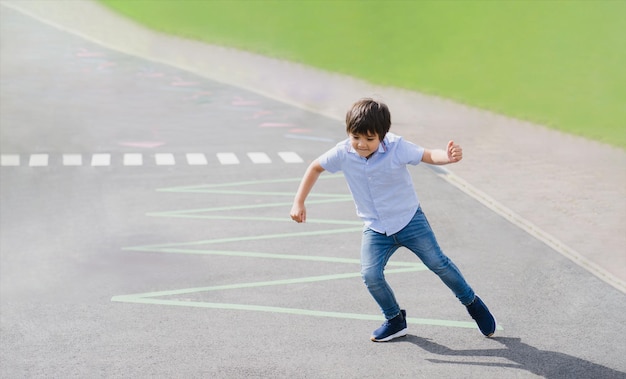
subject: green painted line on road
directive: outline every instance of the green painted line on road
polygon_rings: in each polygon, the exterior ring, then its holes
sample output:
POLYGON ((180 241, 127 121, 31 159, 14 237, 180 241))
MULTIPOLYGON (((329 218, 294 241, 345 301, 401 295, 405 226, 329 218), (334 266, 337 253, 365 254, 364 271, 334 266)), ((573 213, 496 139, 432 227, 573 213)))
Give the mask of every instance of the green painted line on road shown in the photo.
POLYGON ((301 237, 325 235, 345 233, 349 232, 362 231, 361 227, 357 228, 351 227, 353 228, 347 228, 327 230, 304 232, 272 234, 267 234, 252 236, 221 238, 179 243, 170 243, 155 245, 150 245, 138 247, 123 248, 123 250, 136 250, 157 249, 161 250, 164 248, 176 246, 178 247, 187 246, 209 245, 210 244, 225 243, 249 241, 259 240, 278 239, 294 237, 301 237))
MULTIPOLYGON (((287 196, 291 197, 295 196, 295 192, 285 192, 263 191, 249 191, 226 189, 197 189, 193 190, 177 191, 175 192, 194 193, 221 194, 230 195, 243 195, 266 196, 287 196)), ((352 200, 351 196, 347 194, 315 193, 317 194, 310 194, 309 197, 314 198, 325 197, 342 198, 346 200, 352 200)))
MULTIPOLYGON (((384 318, 380 315, 374 315, 325 311, 278 307, 254 305, 242 304, 218 303, 187 301, 169 300, 164 299, 128 297, 118 296, 112 301, 121 302, 158 305, 190 307, 215 309, 266 312, 278 314, 289 314, 303 316, 326 317, 331 318, 375 321, 382 321, 384 318)), ((476 324, 473 322, 408 317, 406 320, 408 324, 413 324, 476 329, 476 324)), ((499 325, 498 329, 503 330, 499 325)))
MULTIPOLYGON (((246 181, 224 183, 220 183, 188 186, 176 187, 171 187, 158 189, 155 191, 164 192, 202 192, 202 190, 207 189, 227 187, 238 187, 252 185, 297 182, 301 181, 301 177, 293 177, 295 178, 273 179, 246 181)), ((343 179, 343 175, 339 174, 337 175, 321 175, 317 180, 343 179)), ((290 197, 295 195, 295 187, 294 192, 290 193, 290 197)))
MULTIPOLYGON (((248 216, 232 216, 193 214, 194 212, 185 213, 184 211, 172 211, 170 212, 148 213, 147 216, 154 217, 158 217, 202 219, 221 220, 253 221, 278 222, 293 223, 293 220, 286 217, 264 217, 254 216, 256 217, 248 216)), ((338 220, 316 219, 307 219, 306 224, 321 224, 344 225, 362 225, 362 221, 346 221, 338 220)))
MULTIPOLYGON (((361 320, 383 320, 382 315, 372 315, 258 305, 206 302, 183 299, 162 298, 208 292, 310 283, 356 278, 362 276, 358 271, 348 273, 323 275, 255 282, 228 284, 151 292, 129 295, 114 296, 110 301, 119 302, 232 310, 239 310, 361 320)), ((208 245, 278 239, 295 238, 357 232, 362 231, 362 222, 319 219, 308 219, 309 224, 347 225, 353 227, 300 232, 268 234, 249 236, 216 238, 196 241, 127 247, 122 250, 172 254, 209 255, 232 257, 335 263, 341 264, 360 265, 360 259, 319 256, 207 249, 201 247, 208 245)), ((261 204, 251 204, 147 213, 151 217, 162 217, 263 222, 293 222, 287 217, 241 216, 213 214, 206 214, 214 212, 227 212, 275 207, 290 207, 292 202, 277 202, 261 204)), ((231 189, 235 187, 249 185, 298 182, 301 178, 291 178, 191 186, 166 188, 156 190, 163 192, 194 193, 204 193, 216 195, 263 196, 294 196, 291 192, 246 191, 231 189)), ((468 328, 476 328, 475 323, 458 321, 418 318, 407 318, 407 323, 427 325, 468 328)), ((405 262, 389 261, 385 274, 394 274, 423 271, 428 269, 420 262, 405 262)), ((344 194, 318 194, 308 204, 352 202, 352 196, 344 194)), ((338 175, 319 177, 326 179, 343 178, 338 175)))
POLYGON ((223 183, 219 183, 199 185, 188 186, 170 187, 157 189, 156 191, 163 192, 183 192, 194 191, 204 189, 216 188, 229 187, 237 187, 251 185, 265 184, 282 183, 293 182, 297 182, 301 180, 301 178, 287 178, 285 179, 276 179, 262 180, 246 181, 223 183))
MULTIPOLYGON (((354 264, 360 264, 360 259, 320 256, 286 254, 282 254, 255 252, 224 250, 185 249, 177 248, 163 248, 156 245, 150 246, 126 247, 122 250, 160 253, 199 255, 211 255, 237 257, 267 259, 275 259, 320 262, 354 264)), ((387 266, 406 267, 425 267, 421 262, 414 262, 389 261, 387 266)))
MULTIPOLYGON (((158 215, 172 213, 176 214, 183 213, 193 213, 212 212, 225 211, 238 210, 253 209, 277 207, 291 207, 292 202, 280 202, 276 203, 252 204, 228 206, 194 209, 188 210, 184 210, 160 212, 149 213, 148 215, 158 215)), ((342 202, 347 202, 352 200, 347 198, 332 198, 334 199, 320 200, 313 200, 306 203, 308 204, 320 204, 342 202)))
MULTIPOLYGON (((350 273, 336 274, 317 276, 294 278, 259 282, 239 283, 214 286, 192 288, 175 290, 171 290, 143 293, 132 295, 124 295, 128 296, 144 298, 153 297, 172 296, 214 291, 248 288, 257 288, 261 287, 283 285, 307 283, 354 278, 361 278, 360 272, 352 272, 350 273)), ((386 274, 390 274, 412 272, 427 270, 426 266, 414 266, 414 267, 386 270, 386 274)))
MULTIPOLYGON (((214 286, 152 292, 130 295, 122 295, 113 297, 110 301, 119 302, 158 305, 230 310, 237 310, 289 314, 304 316, 325 317, 344 319, 380 321, 384 318, 380 315, 375 315, 327 311, 280 307, 243 304, 204 302, 199 301, 168 299, 157 298, 157 297, 186 295, 204 292, 249 288, 307 283, 354 278, 361 277, 360 273, 337 274, 297 278, 261 282, 241 283, 214 286)), ((413 324, 476 329, 476 324, 472 322, 408 317, 406 323, 413 324)), ((426 266, 387 270, 386 274, 394 274, 427 270, 426 266)), ((497 328, 502 330, 502 326, 497 328)))

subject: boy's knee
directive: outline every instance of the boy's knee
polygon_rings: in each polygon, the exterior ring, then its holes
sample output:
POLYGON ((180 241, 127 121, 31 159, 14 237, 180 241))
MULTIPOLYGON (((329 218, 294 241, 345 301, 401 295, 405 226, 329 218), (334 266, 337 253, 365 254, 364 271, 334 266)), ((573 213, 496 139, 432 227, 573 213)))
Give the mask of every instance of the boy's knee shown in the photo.
POLYGON ((443 256, 439 259, 433 260, 429 262, 424 262, 425 265, 432 271, 437 274, 441 274, 445 273, 449 269, 451 265, 451 262, 447 257, 443 256))
POLYGON ((383 282, 385 281, 383 272, 378 270, 371 270, 363 269, 361 272, 361 276, 366 286, 377 285, 375 284, 383 282))

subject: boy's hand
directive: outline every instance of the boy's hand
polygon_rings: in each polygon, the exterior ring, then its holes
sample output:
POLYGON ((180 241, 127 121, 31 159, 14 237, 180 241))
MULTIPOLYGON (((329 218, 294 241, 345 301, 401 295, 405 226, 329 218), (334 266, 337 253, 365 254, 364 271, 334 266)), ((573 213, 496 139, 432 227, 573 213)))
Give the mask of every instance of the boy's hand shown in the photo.
POLYGON ((447 153, 448 159, 450 163, 454 163, 459 162, 462 158, 462 149, 460 145, 456 144, 452 140, 448 142, 447 149, 447 153))
POLYGON ((292 219, 298 223, 306 222, 306 209, 304 205, 301 205, 294 203, 291 210, 290 215, 292 219))

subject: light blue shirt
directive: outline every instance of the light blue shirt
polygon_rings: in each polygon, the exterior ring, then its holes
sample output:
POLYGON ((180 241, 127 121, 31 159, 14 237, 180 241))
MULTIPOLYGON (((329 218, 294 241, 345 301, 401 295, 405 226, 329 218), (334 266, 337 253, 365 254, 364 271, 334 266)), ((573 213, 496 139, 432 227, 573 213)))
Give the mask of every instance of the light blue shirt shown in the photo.
POLYGON ((397 233, 410 222, 419 206, 419 202, 407 165, 416 165, 420 163, 424 152, 424 148, 407 141, 401 137, 388 132, 376 152, 368 159, 362 157, 353 149, 349 139, 344 140, 318 158, 320 165, 330 173, 343 171, 356 206, 357 215, 364 221, 365 226, 377 232, 389 235, 397 233))

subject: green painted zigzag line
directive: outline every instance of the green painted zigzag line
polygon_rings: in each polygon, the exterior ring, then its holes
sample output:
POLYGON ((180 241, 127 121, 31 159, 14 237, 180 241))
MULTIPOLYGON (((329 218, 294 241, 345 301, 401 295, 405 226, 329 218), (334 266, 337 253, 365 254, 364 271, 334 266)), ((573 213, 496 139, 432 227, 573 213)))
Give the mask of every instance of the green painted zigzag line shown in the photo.
MULTIPOLYGON (((350 313, 244 304, 218 303, 174 299, 170 297, 216 291, 289 285, 300 283, 310 283, 357 278, 361 276, 359 271, 350 273, 295 278, 262 282, 236 283, 226 285, 180 289, 115 296, 110 300, 119 302, 217 309, 238 310, 363 320, 382 320, 382 316, 350 313)), ((362 223, 358 221, 311 219, 306 223, 334 225, 345 225, 345 228, 289 233, 268 234, 242 237, 229 237, 179 243, 172 243, 127 247, 122 250, 160 253, 202 255, 209 255, 263 259, 272 259, 298 261, 327 262, 341 264, 360 265, 359 259, 319 256, 207 249, 203 247, 208 245, 259 240, 294 238, 356 232, 362 230, 362 223)), ((221 215, 214 213, 241 210, 250 210, 271 207, 290 207, 292 202, 273 202, 275 203, 254 204, 156 212, 148 213, 148 217, 158 217, 275 222, 293 222, 286 217, 280 218, 253 216, 243 216, 221 215)), ((191 186, 156 189, 160 192, 181 193, 203 193, 220 195, 263 196, 293 196, 292 192, 233 190, 233 188, 263 184, 274 184, 300 181, 300 178, 291 178, 191 186)), ((407 318, 407 323, 466 328, 477 328, 474 322, 417 318, 407 318)), ((422 263, 389 261, 388 267, 398 267, 385 270, 386 274, 396 274, 428 270, 422 263)), ((316 204, 353 201, 349 194, 311 194, 309 204, 316 204)), ((321 176, 320 179, 334 179, 342 176, 321 176)))

